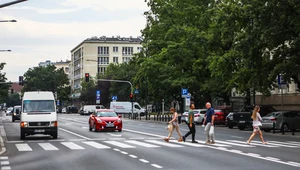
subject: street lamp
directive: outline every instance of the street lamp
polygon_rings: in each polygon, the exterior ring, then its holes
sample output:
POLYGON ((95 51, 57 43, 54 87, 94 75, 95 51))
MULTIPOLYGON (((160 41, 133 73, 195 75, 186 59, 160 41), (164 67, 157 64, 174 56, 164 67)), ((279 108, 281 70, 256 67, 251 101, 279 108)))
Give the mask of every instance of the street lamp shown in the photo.
POLYGON ((0 22, 18 22, 15 20, 0 20, 0 22))
POLYGON ((0 50, 0 52, 11 52, 11 50, 0 50))

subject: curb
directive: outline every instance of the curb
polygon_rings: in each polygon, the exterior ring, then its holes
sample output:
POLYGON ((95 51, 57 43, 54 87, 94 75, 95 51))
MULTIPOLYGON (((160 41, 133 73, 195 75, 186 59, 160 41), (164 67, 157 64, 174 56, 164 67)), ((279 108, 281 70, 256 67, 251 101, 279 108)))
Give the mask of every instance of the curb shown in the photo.
POLYGON ((1 125, 0 128, 0 134, 1 132, 0 139, 0 146, 1 148, 0 155, 4 154, 6 151, 5 142, 4 144, 3 136, 7 136, 6 135, 3 125, 1 125))

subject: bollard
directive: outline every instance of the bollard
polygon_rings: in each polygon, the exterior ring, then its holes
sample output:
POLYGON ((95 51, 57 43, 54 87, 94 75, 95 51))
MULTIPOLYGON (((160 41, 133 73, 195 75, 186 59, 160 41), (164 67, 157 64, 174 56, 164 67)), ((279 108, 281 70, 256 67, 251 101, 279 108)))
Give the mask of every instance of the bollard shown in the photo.
POLYGON ((273 121, 273 134, 275 134, 275 121, 273 121))
POLYGON ((168 117, 168 121, 169 123, 170 119, 169 113, 167 117, 168 117))
POLYGON ((292 135, 295 135, 295 131, 294 124, 292 124, 292 135))
POLYGON ((284 126, 282 124, 281 130, 283 135, 284 134, 285 134, 284 130, 284 126))

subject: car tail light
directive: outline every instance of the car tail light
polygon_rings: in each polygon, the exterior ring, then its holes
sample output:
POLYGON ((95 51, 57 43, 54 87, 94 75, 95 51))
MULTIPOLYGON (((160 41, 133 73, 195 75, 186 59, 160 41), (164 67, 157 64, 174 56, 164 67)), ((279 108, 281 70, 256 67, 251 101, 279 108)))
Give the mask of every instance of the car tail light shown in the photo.
POLYGON ((200 114, 195 114, 194 117, 200 117, 200 114))
POLYGON ((278 118, 271 118, 270 120, 275 122, 277 119, 278 118))

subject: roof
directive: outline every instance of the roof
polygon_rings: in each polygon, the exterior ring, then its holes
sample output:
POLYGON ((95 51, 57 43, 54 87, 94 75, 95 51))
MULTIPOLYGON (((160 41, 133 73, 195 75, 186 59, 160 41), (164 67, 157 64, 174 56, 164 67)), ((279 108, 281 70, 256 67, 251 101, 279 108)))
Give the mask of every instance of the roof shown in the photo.
POLYGON ((21 92, 21 91, 23 87, 24 86, 22 86, 17 83, 14 83, 10 85, 9 90, 13 89, 15 93, 16 92, 21 92))
POLYGON ((25 92, 23 98, 25 100, 54 100, 54 96, 52 92, 46 91, 34 91, 30 92, 25 92))
POLYGON ((102 36, 103 37, 99 37, 93 36, 95 37, 88 38, 83 41, 74 48, 71 51, 71 52, 75 50, 80 46, 85 43, 116 43, 128 43, 139 44, 143 41, 142 37, 138 36, 137 38, 129 37, 119 37, 121 36, 113 37, 115 36, 110 37, 102 36))

